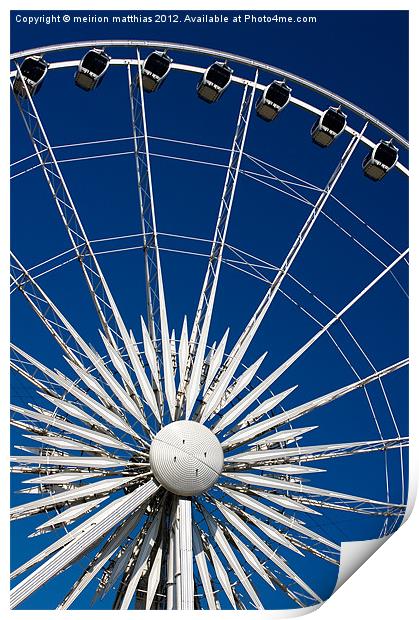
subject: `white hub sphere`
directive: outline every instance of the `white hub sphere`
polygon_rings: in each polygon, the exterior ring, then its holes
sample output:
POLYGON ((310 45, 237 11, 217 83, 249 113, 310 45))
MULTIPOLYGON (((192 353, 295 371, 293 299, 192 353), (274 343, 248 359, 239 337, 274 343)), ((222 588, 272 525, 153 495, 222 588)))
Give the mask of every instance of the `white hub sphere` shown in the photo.
POLYGON ((182 496, 189 496, 198 495, 213 486, 222 472, 224 459, 223 450, 219 441, 213 432, 202 424, 193 421, 181 420, 171 423, 160 430, 153 439, 150 448, 150 464, 153 474, 163 487, 174 494, 182 496))

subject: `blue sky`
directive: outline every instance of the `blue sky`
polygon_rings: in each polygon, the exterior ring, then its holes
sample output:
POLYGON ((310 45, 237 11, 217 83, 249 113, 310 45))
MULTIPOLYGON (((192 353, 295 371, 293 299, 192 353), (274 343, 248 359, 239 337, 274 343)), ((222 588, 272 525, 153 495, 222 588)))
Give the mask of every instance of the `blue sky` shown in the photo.
MULTIPOLYGON (((61 42, 94 39, 150 39, 194 43, 252 57, 283 68, 325 86, 379 117, 403 135, 407 135, 407 75, 408 67, 407 12, 318 12, 316 24, 206 25, 167 24, 26 26, 12 21, 12 51, 61 42), (382 63, 382 49, 391 40, 392 52, 382 63)), ((73 87, 72 69, 49 74, 36 102, 53 145, 131 136, 126 71, 112 66, 99 90, 87 94, 73 87)), ((137 233, 139 229, 133 155, 61 164, 90 239, 137 233)), ((375 259, 326 218, 321 216, 292 269, 292 275, 337 311, 383 269, 375 259)), ((223 168, 152 157, 158 227, 161 232, 211 238, 225 174, 223 168)), ((150 135, 226 147, 231 144, 240 97, 238 86, 231 87, 216 106, 207 106, 195 96, 196 76, 172 73, 160 91, 146 99, 150 135)), ((229 243, 279 266, 308 213, 307 206, 241 175, 229 231, 229 243)), ((345 136, 325 151, 312 145, 308 132, 314 118, 290 105, 273 124, 264 123, 253 115, 245 151, 317 185, 323 187, 348 143, 345 136)), ((28 267, 70 247, 41 173, 38 169, 12 181, 12 248, 28 267)), ((367 150, 359 147, 336 190, 336 196, 400 251, 407 247, 407 183, 396 170, 378 185, 362 177, 361 162, 367 150)), ((347 324, 377 368, 385 367, 407 355, 407 301, 394 279, 386 278, 347 315, 347 324)), ((261 372, 267 374, 318 330, 312 320, 283 295, 279 294, 248 354, 246 363, 270 350, 261 372)), ((353 372, 325 336, 279 381, 278 390, 299 384, 286 404, 292 406, 355 380, 353 372)), ((357 392, 304 418, 304 424, 320 424, 306 441, 314 443, 374 439, 378 436, 364 393, 357 392)), ((266 290, 262 283, 227 267, 222 272, 211 336, 218 342, 227 327, 231 325, 230 348, 266 290)), ((179 334, 184 314, 193 315, 205 267, 204 258, 162 252, 170 326, 179 334)), ((384 500, 383 455, 373 454, 320 463, 329 471, 311 476, 311 483, 384 500)), ((138 316, 144 312, 142 256, 138 251, 101 256, 101 262, 127 323, 138 333, 138 316)), ((43 286, 88 340, 98 343, 97 324, 77 266, 73 264, 42 278, 43 286)), ((20 298, 13 299, 13 340, 46 363, 64 368, 58 352, 20 298)), ((379 518, 351 518, 346 513, 327 512, 313 523, 336 540, 376 538, 383 526, 379 518)), ((334 201, 329 201, 324 211, 387 265, 396 257, 394 252, 334 201)), ((404 370, 384 380, 401 433, 407 434, 407 374, 404 370)), ((337 571, 311 559, 292 563, 321 594, 332 591, 337 571)), ((151 152, 225 163, 227 154, 151 140, 151 152)), ((40 537, 25 542, 34 525, 17 522, 12 529, 13 567, 46 542, 40 537)), ((331 316, 307 293, 288 279, 282 290, 324 323, 331 316)), ((336 326, 333 334, 361 376, 369 375, 372 370, 342 327, 336 326)), ((31 146, 16 110, 12 107, 12 161, 31 154, 31 146)), ((385 438, 395 434, 382 393, 375 384, 368 390, 385 438)), ((132 145, 127 141, 111 145, 58 151, 62 157, 129 151, 132 145)), ((389 454, 391 501, 400 501, 400 465, 396 454, 389 454)), ((74 580, 74 570, 61 574, 49 589, 52 605, 74 580)), ((318 96, 295 86, 292 94, 322 108, 330 104, 318 96)), ((25 608, 44 608, 46 588, 25 603, 25 608)), ((209 64, 209 59, 172 53, 176 61, 209 64)), ((47 60, 78 58, 81 52, 48 55, 47 60)), ((270 596, 269 605, 274 608, 289 603, 279 595, 270 596)), ((406 267, 399 264, 394 273, 406 285, 406 267)), ((349 124, 360 129, 362 120, 349 114, 349 124)), ((192 251, 204 251, 206 244, 184 245, 192 251)), ((14 387, 20 400, 27 395, 20 383, 14 387)), ((234 66, 237 75, 250 75, 248 69, 234 66)), ((372 140, 384 137, 374 129, 369 130, 372 140)), ((87 594, 77 604, 82 608, 89 604, 87 594)), ((163 247, 174 247, 170 238, 164 237, 163 247)), ((108 53, 122 56, 123 50, 117 49, 108 53)), ((20 503, 22 495, 11 500, 20 503)))

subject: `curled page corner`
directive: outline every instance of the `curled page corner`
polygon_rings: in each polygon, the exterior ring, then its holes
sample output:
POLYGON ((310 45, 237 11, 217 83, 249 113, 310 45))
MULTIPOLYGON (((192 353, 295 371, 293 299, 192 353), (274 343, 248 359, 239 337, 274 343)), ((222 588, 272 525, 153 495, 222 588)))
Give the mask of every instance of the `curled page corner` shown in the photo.
MULTIPOLYGON (((381 546, 394 534, 375 539, 363 541, 350 541, 342 542, 341 547, 341 553, 339 571, 337 581, 333 593, 337 591, 381 546)), ((405 523, 410 516, 416 500, 416 487, 412 488, 412 482, 409 488, 408 500, 405 513, 401 525, 405 523)))
POLYGON ((337 591, 378 549, 389 539, 391 535, 376 539, 361 541, 354 541, 342 542, 341 549, 341 554, 339 571, 337 581, 333 593, 337 591))

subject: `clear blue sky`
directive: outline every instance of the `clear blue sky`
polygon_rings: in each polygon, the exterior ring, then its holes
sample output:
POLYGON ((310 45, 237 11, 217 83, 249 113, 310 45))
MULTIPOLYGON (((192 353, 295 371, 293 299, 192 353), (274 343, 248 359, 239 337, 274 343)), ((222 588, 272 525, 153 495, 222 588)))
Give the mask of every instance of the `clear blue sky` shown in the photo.
MULTIPOLYGON (((197 44, 248 56, 278 66, 321 84, 369 111, 407 136, 408 12, 309 12, 317 17, 317 24, 260 25, 108 24, 29 26, 15 23, 16 12, 12 13, 12 51, 62 42, 95 39, 152 39, 197 44)), ((49 74, 36 102, 53 145, 131 136, 126 70, 112 66, 99 90, 87 94, 73 86, 73 69, 49 74)), ((133 155, 63 164, 63 170, 91 240, 139 232, 133 155)), ((291 273, 332 308, 337 311, 383 269, 377 261, 324 217, 319 218, 291 273)), ((195 96, 196 76, 172 73, 160 91, 147 98, 150 135, 230 147, 241 93, 237 86, 231 87, 216 106, 207 106, 195 96)), ((159 231, 210 238, 218 209, 224 169, 152 157, 158 225, 159 231)), ((240 177, 229 233, 229 243, 279 265, 308 214, 308 207, 245 177, 240 177)), ((312 146, 309 130, 314 118, 290 105, 275 122, 269 125, 252 116, 246 151, 317 185, 324 186, 348 141, 344 136, 327 151, 312 146)), ((17 178, 12 185, 12 248, 28 267, 70 247, 39 169, 17 178)), ((336 196, 399 250, 407 248, 407 183, 396 170, 378 185, 364 178, 360 167, 366 148, 359 147, 336 190, 336 196)), ((378 370, 407 355, 407 302, 394 280, 388 277, 346 316, 348 325, 378 370)), ((266 375, 317 331, 315 323, 279 293, 245 361, 249 362, 269 349, 261 374, 266 375)), ((281 380, 276 389, 299 385, 286 403, 289 407, 353 381, 355 376, 327 337, 323 337, 281 380)), ((303 418, 303 425, 321 425, 305 440, 313 444, 379 438, 364 393, 358 392, 303 418)), ((221 278, 211 338, 218 341, 227 327, 231 325, 230 348, 266 289, 262 283, 226 267, 221 278)), ((385 499, 383 455, 373 454, 318 463, 329 471, 311 476, 310 483, 377 499, 385 499)), ((192 319, 205 267, 205 259, 163 252, 170 327, 179 335, 184 313, 192 319)), ((141 253, 128 252, 101 257, 101 262, 128 325, 139 335, 138 316, 145 313, 141 253)), ((44 277, 42 284, 88 340, 98 346, 97 323, 76 264, 44 277)), ((47 363, 65 370, 60 354, 20 298, 14 299, 12 332, 15 342, 47 363)), ((383 522, 378 518, 351 518, 350 514, 328 511, 306 524, 320 529, 336 541, 377 537, 383 522)), ((397 255, 334 201, 329 202, 325 211, 387 265, 397 255)), ((333 590, 337 571, 317 559, 292 560, 291 564, 323 596, 333 590)), ((35 528, 35 520, 15 523, 12 529, 13 567, 48 543, 46 537, 24 538, 35 528)), ((402 435, 407 433, 407 374, 404 370, 384 380, 402 435)), ((46 593, 54 607, 76 578, 78 568, 69 570, 26 602, 24 608, 45 608, 46 593)), ((151 140, 152 152, 225 163, 224 152, 204 151, 151 140)), ((12 160, 27 156, 32 148, 17 112, 12 106, 12 160)), ((325 323, 330 315, 288 278, 283 290, 325 323)), ((372 371, 341 327, 332 332, 362 377, 372 371)), ((374 384, 369 391, 385 438, 396 435, 381 392, 374 384)), ((128 140, 106 147, 58 151, 61 157, 131 150, 128 140)), ((391 501, 401 501, 400 474, 397 454, 389 454, 391 501)), ((323 108, 329 103, 295 85, 293 94, 323 108)), ((175 60, 205 65, 209 59, 172 53, 175 60)), ((288 606, 288 599, 267 593, 269 607, 288 606)), ((81 52, 48 55, 47 60, 78 58, 81 52)), ((394 271, 404 286, 408 278, 404 265, 394 271)), ((78 609, 89 605, 90 590, 77 601, 78 609)), ((26 395, 20 383, 15 386, 20 402, 26 395)), ((358 129, 362 121, 349 114, 349 122, 358 129)), ((207 246, 197 244, 184 247, 198 252, 207 246)), ((250 75, 249 69, 235 67, 236 74, 250 75)), ((372 140, 384 137, 371 129, 372 140)), ((11 499, 20 504, 23 495, 11 499)), ((122 56, 120 49, 108 53, 122 56)), ((14 443, 24 443, 13 435, 14 443)))

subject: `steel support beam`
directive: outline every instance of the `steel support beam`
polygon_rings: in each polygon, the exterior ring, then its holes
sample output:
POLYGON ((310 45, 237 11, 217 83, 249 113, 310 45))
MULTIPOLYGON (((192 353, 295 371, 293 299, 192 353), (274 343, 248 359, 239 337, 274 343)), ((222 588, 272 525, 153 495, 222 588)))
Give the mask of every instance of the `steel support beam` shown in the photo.
POLYGON ((24 85, 26 97, 14 96, 17 104, 53 198, 70 240, 72 246, 79 262, 100 321, 103 330, 111 344, 116 346, 119 339, 119 334, 112 307, 113 303, 109 289, 83 226, 69 190, 63 176, 38 112, 21 73, 20 67, 17 62, 17 72, 24 85))
POLYGON ((233 348, 221 374, 216 383, 208 389, 199 412, 199 418, 202 422, 212 415, 221 401, 228 386, 244 356, 251 342, 277 293, 292 264, 298 255, 303 245, 350 159, 367 127, 367 122, 360 133, 353 137, 306 221, 302 227, 263 299, 233 348))
POLYGON ((62 315, 58 312, 56 307, 53 303, 46 295, 43 290, 13 253, 11 253, 11 281, 22 294, 33 310, 68 357, 78 365, 80 359, 86 361, 88 356, 83 352, 62 320, 62 315))
POLYGON ((228 164, 210 255, 191 334, 189 345, 188 361, 184 377, 181 377, 181 386, 178 394, 177 409, 178 416, 182 408, 182 404, 186 388, 186 418, 189 418, 201 388, 201 380, 202 368, 205 356, 208 336, 225 244, 243 154, 251 115, 258 76, 257 70, 252 84, 247 84, 244 88, 228 164))
POLYGON ((112 510, 113 503, 101 511, 105 513, 108 509, 109 515, 98 523, 92 517, 90 527, 82 531, 79 536, 65 546, 18 584, 11 592, 11 608, 15 607, 51 578, 69 565, 76 558, 96 544, 114 527, 155 494, 159 487, 154 481, 150 480, 127 496, 121 501, 116 500, 116 507, 112 510))
POLYGON ((143 87, 141 77, 141 66, 140 53, 137 48, 137 66, 138 74, 133 81, 130 64, 127 68, 133 135, 136 171, 144 254, 146 285, 146 293, 148 329, 154 345, 157 350, 157 341, 161 336, 161 331, 159 319, 159 294, 157 272, 158 254, 157 233, 152 180, 146 116, 143 87))

